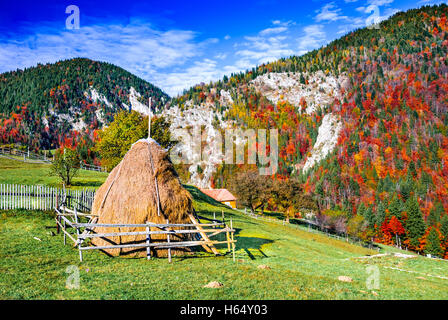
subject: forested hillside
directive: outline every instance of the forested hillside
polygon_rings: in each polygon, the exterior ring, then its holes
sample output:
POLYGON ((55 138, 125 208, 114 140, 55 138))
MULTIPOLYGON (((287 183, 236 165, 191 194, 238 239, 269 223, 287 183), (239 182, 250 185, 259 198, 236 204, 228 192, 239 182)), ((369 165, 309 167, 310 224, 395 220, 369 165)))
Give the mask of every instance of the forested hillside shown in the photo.
MULTIPOLYGON (((350 231, 366 238, 440 256, 448 256, 448 20, 448 6, 440 5, 398 13, 375 28, 366 28, 354 31, 320 49, 299 57, 295 56, 256 67, 247 72, 233 75, 213 84, 195 86, 171 102, 183 110, 205 105, 226 116, 236 127, 257 128, 277 128, 279 132, 279 171, 273 179, 298 179, 307 193, 314 195, 320 206, 319 223, 342 232, 350 231)), ((212 178, 212 186, 230 186, 235 172, 247 170, 247 166, 220 166, 212 178)), ((275 203, 269 203, 266 208, 277 209, 275 203)))
POLYGON ((94 130, 100 128, 111 121, 115 112, 121 109, 131 108, 144 109, 148 103, 148 98, 152 96, 152 103, 153 109, 159 107, 168 100, 168 96, 158 88, 122 69, 111 64, 82 58, 77 58, 58 62, 0 74, 0 143, 16 143, 32 147, 36 151, 40 149, 53 149, 63 144, 65 139, 74 140, 91 140, 94 130))
MULTIPOLYGON (((50 149, 63 145, 76 146, 83 159, 95 159, 91 154, 96 138, 95 130, 110 122, 116 110, 129 108, 147 114, 146 100, 152 96, 153 107, 160 107, 172 125, 171 129, 199 126, 206 129, 208 137, 205 151, 209 156, 209 161, 198 161, 189 166, 179 166, 180 175, 199 187, 227 187, 232 189, 237 174, 254 169, 247 165, 226 165, 210 146, 225 128, 262 128, 279 130, 279 171, 271 178, 275 181, 297 181, 303 191, 317 202, 317 220, 320 225, 342 233, 349 233, 359 238, 405 247, 419 252, 448 257, 448 7, 440 5, 398 13, 378 26, 356 30, 322 48, 301 56, 294 56, 256 67, 246 72, 232 75, 214 83, 198 85, 166 103, 168 97, 159 89, 115 66, 86 59, 75 59, 2 74, 0 82, 0 143, 19 143, 36 149, 50 149)), ((286 210, 274 197, 265 202, 269 190, 265 190, 261 208, 273 210, 286 210)), ((292 198, 287 209, 302 215, 308 208, 296 207, 292 198)))

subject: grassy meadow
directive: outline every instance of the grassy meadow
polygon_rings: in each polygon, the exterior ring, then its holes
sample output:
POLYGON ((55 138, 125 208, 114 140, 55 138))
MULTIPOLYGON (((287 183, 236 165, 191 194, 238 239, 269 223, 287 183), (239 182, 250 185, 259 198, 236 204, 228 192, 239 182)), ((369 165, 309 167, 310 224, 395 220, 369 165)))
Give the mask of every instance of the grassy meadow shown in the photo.
MULTIPOLYGON (((360 256, 373 255, 379 252, 329 237, 321 233, 311 233, 304 227, 254 219, 217 203, 194 187, 186 186, 193 196, 196 211, 201 215, 212 217, 214 212, 219 216, 223 210, 227 219, 232 218, 236 232, 236 263, 232 259, 232 255, 226 252, 225 244, 217 247, 224 254, 218 258, 204 252, 199 252, 193 256, 175 257, 170 264, 166 258, 147 260, 143 258, 111 258, 96 250, 84 252, 84 262, 79 262, 78 251, 69 244, 64 247, 62 234, 56 234, 53 212, 24 211, 0 211, 0 299, 330 299, 448 299, 448 280, 435 277, 448 277, 448 262, 420 257, 409 259, 390 256, 360 260, 360 256), (67 267, 75 265, 80 273, 80 289, 66 289, 67 267), (379 271, 379 289, 367 288, 366 282, 370 274, 367 269, 371 265, 377 266, 379 271), (221 288, 202 288, 211 281, 219 281, 225 285, 221 288), (340 282, 338 276, 352 277, 353 282, 340 282), (259 265, 266 265, 271 269, 259 269, 259 265)), ((28 164, 0 159, 0 183, 57 184, 57 179, 48 176, 48 165, 28 164)), ((106 178, 106 174, 84 171, 75 180, 79 185, 97 187, 106 178)), ((382 246, 380 252, 401 252, 398 249, 382 246)))
MULTIPOLYGON (((54 187, 60 187, 62 186, 59 178, 50 174, 50 164, 44 163, 35 163, 16 161, 6 158, 0 156, 0 184, 6 184, 43 185, 54 187)), ((107 177, 107 173, 101 172, 83 170, 79 170, 78 175, 73 180, 72 188, 77 189, 87 187, 97 188, 102 184, 107 177)))

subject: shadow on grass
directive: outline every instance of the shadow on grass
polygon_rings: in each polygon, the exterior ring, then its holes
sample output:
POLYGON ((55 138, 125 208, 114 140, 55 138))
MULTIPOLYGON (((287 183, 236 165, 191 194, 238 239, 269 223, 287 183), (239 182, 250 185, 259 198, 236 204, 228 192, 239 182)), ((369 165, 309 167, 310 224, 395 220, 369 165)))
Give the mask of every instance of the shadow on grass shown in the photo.
POLYGON ((274 241, 270 239, 261 238, 257 237, 247 237, 239 236, 239 233, 243 230, 241 229, 235 228, 235 238, 237 241, 235 245, 235 249, 238 250, 243 249, 247 254, 251 260, 257 259, 253 252, 257 255, 261 256, 263 259, 268 257, 261 249, 263 245, 273 243, 274 241))
POLYGON ((254 250, 258 256, 259 253, 263 259, 268 257, 261 249, 262 246, 266 244, 272 243, 274 242, 273 240, 255 237, 236 237, 237 242, 236 243, 236 250, 243 249, 247 254, 251 260, 255 260, 256 257, 253 252, 254 250))
POLYGON ((93 187, 99 187, 105 182, 103 181, 97 181, 93 180, 89 181, 80 181, 74 180, 71 185, 72 186, 76 186, 93 187))
POLYGON ((265 212, 267 211, 263 212, 263 215, 268 217, 275 218, 280 219, 278 220, 283 220, 285 219, 285 215, 283 213, 279 212, 265 212))

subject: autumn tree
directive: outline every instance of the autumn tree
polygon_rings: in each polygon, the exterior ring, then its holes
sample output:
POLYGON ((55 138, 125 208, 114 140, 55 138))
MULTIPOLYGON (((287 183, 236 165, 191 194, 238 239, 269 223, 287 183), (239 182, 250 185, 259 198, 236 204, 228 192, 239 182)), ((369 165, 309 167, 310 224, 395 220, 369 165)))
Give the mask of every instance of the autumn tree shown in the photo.
POLYGON ((289 222, 289 218, 294 216, 294 214, 300 210, 310 210, 315 211, 317 207, 314 201, 311 196, 305 194, 303 189, 301 185, 296 179, 291 179, 284 181, 274 181, 272 189, 272 195, 274 202, 278 208, 284 212, 289 222))
MULTIPOLYGON (((114 121, 100 132, 98 141, 95 148, 99 153, 101 157, 101 163, 110 171, 119 163, 130 148, 132 144, 140 139, 148 137, 148 117, 141 114, 135 111, 130 112, 123 110, 116 114, 114 121)), ((159 143, 164 148, 169 149, 173 144, 170 137, 169 128, 169 123, 162 117, 152 117, 151 122, 151 137, 159 143)))
POLYGON ((401 246, 401 236, 405 234, 405 230, 402 225, 400 221, 398 220, 396 216, 392 216, 392 217, 389 221, 389 229, 391 232, 391 233, 395 235, 396 244, 397 246, 401 246))
POLYGON ((355 238, 363 240, 364 242, 368 242, 372 239, 373 234, 368 227, 368 223, 365 221, 364 217, 360 215, 357 215, 350 219, 347 225, 347 233, 351 236, 355 238))
POLYGON ((252 213, 254 213, 259 209, 263 209, 268 203, 269 198, 270 200, 272 189, 272 179, 267 176, 259 175, 258 170, 250 171, 239 173, 232 182, 232 188, 235 192, 237 196, 239 202, 243 205, 249 207, 252 213))
POLYGON ((59 176, 62 181, 66 186, 71 186, 72 180, 77 174, 80 167, 80 160, 77 152, 70 148, 66 147, 58 149, 55 153, 54 160, 50 168, 50 174, 59 176))

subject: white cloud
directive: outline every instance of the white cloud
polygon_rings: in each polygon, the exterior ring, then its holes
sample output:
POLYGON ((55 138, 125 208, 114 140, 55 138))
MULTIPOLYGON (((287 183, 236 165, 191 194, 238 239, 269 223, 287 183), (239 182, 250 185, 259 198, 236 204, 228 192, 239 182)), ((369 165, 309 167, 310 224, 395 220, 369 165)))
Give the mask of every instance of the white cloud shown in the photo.
POLYGON ((245 61, 252 61, 256 64, 260 64, 275 60, 281 57, 288 56, 294 54, 294 51, 289 48, 289 44, 286 37, 278 35, 276 36, 264 36, 267 34, 261 33, 258 36, 250 37, 249 36, 245 37, 246 42, 239 45, 246 48, 236 51, 235 55, 241 57, 245 61))
POLYGON ((262 35, 266 35, 282 33, 288 30, 288 28, 286 27, 277 27, 273 28, 268 28, 263 30, 258 34, 262 35))
POLYGON ((324 21, 328 21, 332 22, 340 20, 346 20, 349 18, 346 16, 341 15, 341 9, 337 7, 334 3, 335 2, 331 2, 322 7, 320 11, 318 9, 318 13, 314 19, 318 22, 324 21))
POLYGON ((382 6, 391 4, 395 0, 369 0, 366 2, 370 5, 382 6))
POLYGON ((14 69, 28 67, 42 63, 52 63, 60 60, 78 57, 86 57, 94 60, 105 61, 115 64, 159 86, 170 94, 176 93, 170 83, 164 83, 157 81, 159 74, 164 72, 168 69, 182 66, 191 59, 200 56, 205 47, 217 43, 219 39, 213 38, 198 42, 196 33, 188 30, 174 30, 162 31, 154 29, 147 23, 141 23, 137 24, 119 25, 119 24, 103 26, 101 25, 85 26, 77 30, 64 30, 60 31, 47 28, 18 40, 0 39, 0 73, 14 69))
POLYGON ((178 71, 166 73, 160 73, 155 76, 156 82, 160 83, 164 83, 169 86, 169 90, 173 95, 182 92, 183 90, 202 82, 206 83, 212 80, 215 80, 223 77, 224 75, 223 71, 218 68, 215 60, 208 59, 204 59, 199 61, 195 61, 191 66, 185 69, 178 71))
POLYGON ((293 55, 294 51, 289 46, 290 42, 285 34, 290 29, 288 28, 296 23, 289 21, 285 21, 275 20, 271 23, 276 27, 270 27, 262 30, 255 36, 248 36, 244 37, 244 42, 235 44, 235 56, 240 57, 233 66, 227 67, 230 69, 238 69, 243 70, 261 64, 274 61, 282 57, 293 55))
POLYGON ((299 38, 299 54, 304 54, 309 51, 318 48, 326 43, 326 34, 323 29, 323 25, 308 25, 303 30, 305 35, 299 38))
POLYGON ((220 53, 216 55, 215 54, 215 59, 223 60, 227 58, 227 54, 225 53, 220 53))

